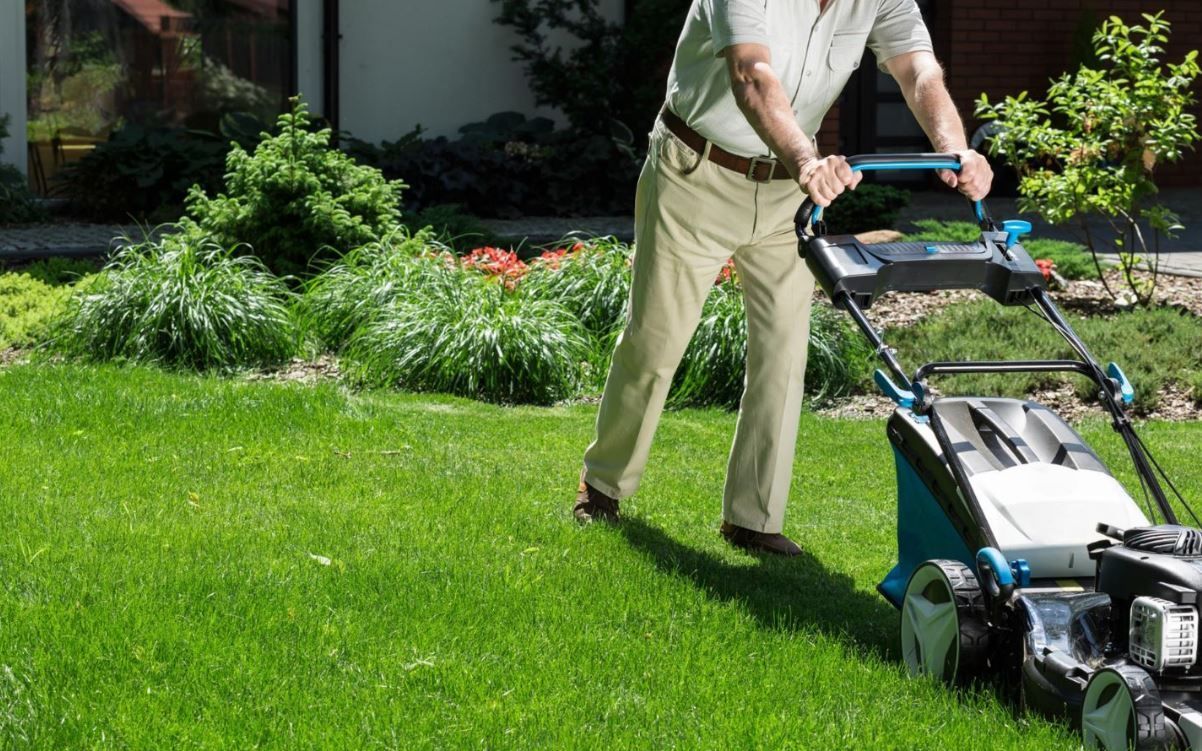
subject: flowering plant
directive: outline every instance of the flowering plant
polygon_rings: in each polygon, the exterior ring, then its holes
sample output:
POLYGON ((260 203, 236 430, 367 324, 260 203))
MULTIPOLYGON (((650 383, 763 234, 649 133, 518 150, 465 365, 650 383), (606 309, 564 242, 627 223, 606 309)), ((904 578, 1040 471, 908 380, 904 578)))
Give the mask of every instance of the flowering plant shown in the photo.
POLYGON ((1053 260, 1049 259, 1036 259, 1035 264, 1039 269, 1046 281, 1051 281, 1053 269, 1055 268, 1055 264, 1053 260))
POLYGON ((738 279, 734 258, 730 258, 726 262, 721 269, 718 276, 715 281, 715 287, 729 282, 738 285, 738 279))
POLYGON ((511 250, 505 250, 493 247, 482 247, 471 251, 468 255, 463 258, 462 264, 465 269, 474 269, 480 271, 487 277, 500 279, 505 288, 512 291, 529 270, 529 266, 518 258, 517 254, 511 250))

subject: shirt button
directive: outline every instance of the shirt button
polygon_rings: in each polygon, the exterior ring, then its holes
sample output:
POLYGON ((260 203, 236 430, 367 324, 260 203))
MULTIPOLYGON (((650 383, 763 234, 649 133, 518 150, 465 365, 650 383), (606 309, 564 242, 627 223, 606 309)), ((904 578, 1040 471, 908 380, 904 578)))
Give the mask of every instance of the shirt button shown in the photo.
POLYGON ((806 71, 805 75, 807 76, 805 77, 810 77, 813 75, 812 71, 806 71))

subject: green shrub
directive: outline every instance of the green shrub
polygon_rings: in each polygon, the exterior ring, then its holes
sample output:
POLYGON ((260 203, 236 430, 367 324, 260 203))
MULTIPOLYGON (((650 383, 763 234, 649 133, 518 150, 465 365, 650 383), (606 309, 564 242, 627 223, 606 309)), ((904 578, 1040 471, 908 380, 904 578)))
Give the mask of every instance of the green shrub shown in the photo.
MULTIPOLYGON (((1143 24, 1129 25, 1115 15, 1106 20, 1092 37, 1097 65, 1085 64, 1053 81, 1043 101, 1024 92, 993 105, 983 93, 977 104, 977 117, 998 124, 990 144, 991 154, 1005 158, 1021 175, 1019 207, 1026 212, 1039 213, 1051 223, 1080 223, 1091 252, 1117 251, 1127 290, 1122 296, 1131 302, 1150 303, 1155 294, 1156 277, 1136 276, 1132 271, 1159 248, 1160 235, 1171 236, 1181 228, 1176 215, 1166 206, 1157 202, 1156 166, 1178 162, 1202 137, 1197 128, 1193 84, 1202 72, 1196 50, 1188 52, 1179 63, 1164 62, 1171 25, 1160 12, 1142 15, 1143 24), (1091 215, 1105 217, 1112 232, 1089 232, 1087 222, 1091 215)), ((1116 300, 1121 297, 1106 284, 1106 288, 1116 300)))
POLYGON ((856 190, 844 192, 824 213, 823 218, 831 234, 849 234, 893 228, 900 213, 910 202, 909 192, 889 186, 863 182, 856 190))
MULTIPOLYGON (((1135 410, 1142 413, 1154 408, 1166 383, 1176 383, 1186 388, 1197 381, 1198 352, 1202 350, 1202 319, 1167 308, 1138 309, 1107 317, 1083 318, 1071 316, 1072 325, 1098 359, 1118 362, 1136 388, 1135 410)), ((907 329, 904 336, 886 337, 897 346, 899 359, 904 363, 946 360, 1060 359, 1076 356, 1055 330, 1023 309, 1002 307, 989 300, 953 305, 907 329)), ((1060 374, 1015 374, 997 375, 970 375, 945 378, 940 388, 949 393, 965 393, 1019 397, 1066 382, 1073 383, 1080 398, 1094 401, 1096 389, 1088 380, 1060 374)))
POLYGON ((397 229, 400 220, 399 199, 403 183, 385 180, 378 170, 360 165, 344 153, 330 147, 330 129, 310 131, 311 120, 306 105, 296 97, 292 111, 279 117, 277 134, 260 141, 252 154, 234 144, 226 160, 226 192, 211 198, 196 187, 187 196, 188 213, 217 243, 229 248, 245 244, 276 273, 298 273, 306 271, 312 261, 321 261, 387 236, 397 229))
POLYGON ((18 269, 20 273, 26 274, 48 285, 57 286, 76 283, 100 270, 102 264, 99 260, 88 258, 56 257, 37 260, 23 265, 18 269))
POLYGON ((108 141, 99 145, 81 159, 68 165, 55 176, 59 192, 69 199, 75 212, 89 219, 101 221, 127 221, 131 218, 156 222, 175 220, 182 213, 185 196, 195 183, 208 190, 220 184, 223 161, 228 148, 225 142, 215 134, 176 127, 128 124, 112 133, 108 141))
POLYGON ((423 276, 446 269, 448 263, 456 263, 447 250, 436 242, 429 230, 411 234, 402 229, 385 239, 356 248, 307 283, 300 313, 305 327, 326 348, 337 350, 344 345, 356 329, 381 310, 387 308, 399 299, 421 293, 423 276))
POLYGON ((563 305, 596 337, 605 337, 616 327, 623 325, 630 291, 633 248, 610 237, 577 242, 569 238, 561 241, 567 248, 545 254, 542 260, 532 263, 531 270, 522 283, 535 297, 554 300, 563 305))
POLYGON ((2 273, 0 277, 0 350, 12 347, 24 347, 39 344, 47 337, 52 320, 61 313, 71 292, 70 288, 52 286, 26 273, 2 273))
POLYGON ((547 404, 575 395, 589 347, 586 332, 575 317, 557 302, 533 298, 519 286, 510 291, 499 279, 451 268, 424 276, 421 294, 400 298, 358 330, 347 346, 342 366, 352 382, 365 386, 397 386, 411 390, 444 392, 493 402, 547 404))
POLYGON ((259 260, 213 241, 192 223, 184 221, 177 232, 131 245, 120 251, 88 287, 72 297, 63 320, 56 333, 55 347, 64 354, 91 361, 130 360, 201 370, 270 365, 285 361, 298 351, 298 333, 290 306, 292 297, 284 281, 271 274, 259 260))
MULTIPOLYGON (((1022 240, 1022 245, 1034 259, 1049 259, 1053 261, 1057 272, 1067 279, 1097 279, 1098 275, 1093 257, 1085 246, 1068 241, 1029 237, 1022 240)), ((907 235, 904 239, 911 241, 954 242, 973 242, 980 237, 980 229, 975 223, 958 221, 949 222, 928 219, 914 222, 917 230, 907 235)), ((1112 262, 1099 259, 1103 269, 1110 267, 1112 262)))
MULTIPOLYGON (((48 217, 46 212, 28 188, 28 183, 24 175, 12 165, 0 164, 0 225, 29 223, 45 221, 48 217)), ((9 115, 0 116, 0 155, 4 154, 4 142, 9 136, 8 127, 9 115)))

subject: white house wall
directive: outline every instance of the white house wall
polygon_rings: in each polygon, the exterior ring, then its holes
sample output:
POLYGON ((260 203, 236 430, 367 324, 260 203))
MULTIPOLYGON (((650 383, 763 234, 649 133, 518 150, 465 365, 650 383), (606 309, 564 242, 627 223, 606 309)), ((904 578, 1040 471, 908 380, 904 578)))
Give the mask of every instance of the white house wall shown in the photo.
MULTIPOLYGON (((529 114, 554 115, 551 111, 537 109, 520 64, 511 60, 510 46, 518 40, 510 28, 493 23, 500 5, 489 0, 341 0, 340 88, 340 127, 367 141, 394 140, 420 123, 432 135, 453 135, 463 124, 479 121, 496 112, 513 110, 529 114)), ((620 21, 623 15, 623 0, 601 0, 602 9, 611 20, 620 21)))
POLYGON ((25 56, 26 48, 24 25, 24 3, 17 0, 0 0, 0 116, 7 114, 10 118, 9 128, 10 138, 6 140, 0 160, 15 165, 24 172, 26 167, 27 149, 24 135, 27 117, 25 56))

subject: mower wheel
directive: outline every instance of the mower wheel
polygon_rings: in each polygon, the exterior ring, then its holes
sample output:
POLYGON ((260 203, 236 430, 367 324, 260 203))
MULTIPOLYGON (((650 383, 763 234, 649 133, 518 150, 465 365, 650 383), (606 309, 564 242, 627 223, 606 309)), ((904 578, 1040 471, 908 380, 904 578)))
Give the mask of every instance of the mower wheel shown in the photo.
POLYGON ((989 636, 983 596, 974 571, 957 560, 932 560, 924 563, 914 570, 907 585, 901 609, 900 640, 903 659, 911 676, 930 675, 950 684, 965 684, 979 675, 988 662, 989 636))
POLYGON ((1152 677, 1141 668, 1131 665, 1123 665, 1113 668, 1106 668, 1093 673, 1087 684, 1082 705, 1081 726, 1085 748, 1118 751, 1170 748, 1171 733, 1167 725, 1160 696, 1152 677))

